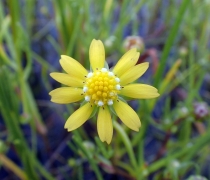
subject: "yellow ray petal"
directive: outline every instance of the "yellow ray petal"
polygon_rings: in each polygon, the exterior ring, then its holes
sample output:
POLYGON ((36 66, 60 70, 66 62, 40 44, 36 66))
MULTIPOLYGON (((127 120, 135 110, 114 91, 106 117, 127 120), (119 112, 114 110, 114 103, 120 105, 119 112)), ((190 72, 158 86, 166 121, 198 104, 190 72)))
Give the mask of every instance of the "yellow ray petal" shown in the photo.
POLYGON ((113 107, 118 116, 124 124, 130 128, 131 129, 135 131, 139 131, 139 129, 141 125, 140 119, 139 118, 135 111, 128 105, 122 101, 118 100, 114 102, 113 107))
POLYGON ((109 145, 112 139, 113 132, 113 128, 111 116, 108 108, 107 107, 106 105, 103 110, 102 106, 101 108, 100 106, 97 122, 97 128, 99 136, 102 142, 106 141, 109 145))
POLYGON ((84 105, 74 112, 67 120, 64 127, 66 129, 69 131, 75 130, 76 129, 86 122, 90 116, 94 108, 88 103, 84 105))
POLYGON ((139 78, 139 77, 143 75, 148 68, 149 67, 149 63, 147 62, 139 64, 135 66, 134 66, 120 76, 120 83, 122 86, 132 82, 139 78))
POLYGON ((137 63, 140 53, 136 51, 136 48, 133 48, 123 55, 114 68, 113 67, 113 72, 119 77, 125 72, 135 65, 137 63))
POLYGON ((82 95, 81 95, 83 91, 81 91, 83 90, 79 88, 67 87, 60 87, 62 88, 58 88, 54 90, 49 93, 52 97, 51 96, 51 101, 57 103, 61 104, 65 104, 79 101, 85 97, 82 95))
POLYGON ((83 87, 84 85, 82 80, 80 79, 76 79, 78 78, 69 75, 69 74, 62 73, 58 73, 54 72, 56 73, 50 73, 50 76, 57 81, 65 85, 71 86, 74 87, 83 87))
POLYGON ((88 73, 86 69, 77 61, 74 59, 70 57, 65 55, 61 55, 60 63, 63 69, 70 75, 79 78, 77 79, 81 79, 83 80, 88 73))
POLYGON ((144 84, 130 84, 125 86, 123 86, 125 87, 121 89, 120 94, 128 97, 139 99, 147 99, 154 98, 159 96, 159 94, 156 88, 152 86, 144 84))
POLYGON ((93 39, 90 46, 89 51, 89 57, 91 66, 94 72, 96 69, 96 68, 100 69, 104 67, 105 59, 105 53, 104 46, 102 42, 103 41, 93 39))

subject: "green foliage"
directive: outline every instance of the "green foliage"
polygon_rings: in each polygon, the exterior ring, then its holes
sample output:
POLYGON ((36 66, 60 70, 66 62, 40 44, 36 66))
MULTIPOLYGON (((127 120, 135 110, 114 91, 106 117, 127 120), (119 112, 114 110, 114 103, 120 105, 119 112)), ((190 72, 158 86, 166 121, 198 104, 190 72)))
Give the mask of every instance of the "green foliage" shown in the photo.
MULTIPOLYGON (((164 32, 159 36, 144 39, 145 47, 154 46, 164 43, 164 48, 158 52, 161 56, 156 72, 151 78, 157 88, 161 88, 161 98, 154 100, 141 100, 136 111, 141 116, 142 126, 139 133, 131 131, 124 126, 119 124, 117 118, 113 120, 115 131, 111 146, 101 142, 97 136, 97 131, 89 133, 82 127, 73 133, 72 141, 66 142, 75 155, 67 162, 73 171, 72 176, 76 179, 84 179, 84 170, 82 164, 87 161, 98 179, 103 179, 103 173, 118 174, 126 178, 147 179, 149 175, 153 174, 155 179, 182 179, 194 170, 199 175, 209 155, 210 127, 209 116, 199 120, 194 113, 193 102, 205 101, 204 97, 209 100, 209 91, 206 96, 201 96, 199 92, 205 76, 210 74, 209 60, 210 54, 209 50, 210 24, 209 20, 210 12, 210 4, 208 0, 201 2, 197 0, 169 1, 167 8, 163 8, 164 1, 159 0, 155 1, 151 0, 132 1, 126 0, 120 1, 108 0, 104 1, 88 0, 50 0, 45 0, 40 10, 44 16, 51 17, 48 4, 52 4, 54 15, 44 27, 34 34, 34 27, 38 19, 34 16, 37 1, 33 0, 14 1, 8 0, 5 4, 0 0, 0 112, 6 127, 7 140, 0 140, 0 154, 5 156, 9 148, 14 147, 21 162, 21 167, 7 166, 14 174, 17 167, 27 179, 37 180, 41 177, 48 179, 56 179, 41 164, 36 156, 37 150, 37 136, 38 132, 37 124, 42 127, 44 136, 48 128, 42 120, 37 103, 33 95, 29 82, 34 62, 39 63, 42 69, 42 80, 48 90, 52 89, 48 79, 48 73, 54 71, 55 67, 50 64, 39 54, 35 53, 31 47, 32 41, 41 41, 44 36, 58 54, 66 54, 80 61, 87 69, 89 68, 88 53, 89 44, 93 38, 100 39, 104 42, 108 59, 119 59, 121 54, 127 50, 123 47, 124 39, 124 30, 126 26, 131 26, 131 35, 138 35, 138 29, 141 23, 138 18, 138 12, 144 7, 149 14, 147 20, 149 35, 156 31, 155 22, 159 13, 163 14, 164 32), (145 149, 149 126, 153 126, 163 133, 155 132, 156 137, 161 143, 157 153, 151 156, 151 162, 147 161, 145 149), (188 93, 172 110, 170 106, 172 100, 169 93, 180 86, 188 93), (163 112, 160 120, 155 120, 151 115, 159 100, 163 100, 162 104, 163 112), (21 124, 28 124, 31 129, 31 148, 27 143, 21 128, 21 124), (59 37, 58 41, 48 33, 52 24, 55 26, 59 37), (166 72, 172 72, 170 76, 163 77, 166 66, 170 69, 166 72), (176 68, 172 69, 178 58, 183 62, 176 68), (118 10, 118 20, 113 21, 118 10), (25 66, 22 65, 24 57, 26 59, 25 66), (198 127, 203 126, 202 131, 198 127), (173 55, 168 55, 173 51, 173 55), (22 106, 22 112, 19 111, 22 106)), ((67 106, 69 115, 76 109, 72 106, 67 106)), ((206 179, 203 177, 191 176, 187 179, 206 179)), ((5 132, 0 132, 0 137, 2 137, 5 132)), ((7 165, 2 162, 1 166, 7 165)))

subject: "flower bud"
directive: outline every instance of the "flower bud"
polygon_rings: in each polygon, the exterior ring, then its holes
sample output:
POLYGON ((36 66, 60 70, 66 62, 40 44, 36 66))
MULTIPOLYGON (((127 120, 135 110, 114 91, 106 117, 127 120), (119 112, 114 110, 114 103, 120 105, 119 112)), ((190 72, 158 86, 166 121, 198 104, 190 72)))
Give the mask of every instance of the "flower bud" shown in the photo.
POLYGON ((206 117, 209 113, 209 109, 207 104, 203 102, 197 102, 199 103, 195 103, 194 106, 194 113, 197 119, 201 119, 206 117))
POLYGON ((127 36, 124 41, 124 44, 123 45, 126 50, 129 50, 133 48, 137 48, 137 51, 143 52, 144 50, 144 43, 143 39, 139 36, 127 36))

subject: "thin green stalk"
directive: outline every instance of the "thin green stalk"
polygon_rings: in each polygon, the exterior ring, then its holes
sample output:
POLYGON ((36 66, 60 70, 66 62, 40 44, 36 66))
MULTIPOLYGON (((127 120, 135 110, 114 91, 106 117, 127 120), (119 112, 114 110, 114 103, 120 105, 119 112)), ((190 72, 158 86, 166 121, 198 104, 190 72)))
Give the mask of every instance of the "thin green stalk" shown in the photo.
POLYGON ((179 135, 179 142, 183 144, 183 146, 188 143, 191 133, 191 129, 192 123, 189 119, 189 118, 185 120, 182 124, 181 129, 179 135))
POLYGON ((173 159, 175 159, 179 158, 183 156, 184 159, 187 160, 191 159, 194 155, 198 153, 201 149, 207 145, 210 140, 210 131, 208 131, 200 137, 198 137, 195 141, 195 143, 190 146, 186 146, 181 149, 173 154, 170 154, 164 158, 163 158, 160 160, 151 164, 145 172, 146 176, 158 170, 163 167, 168 165, 173 159))
POLYGON ((76 43, 75 43, 78 38, 79 34, 80 33, 78 33, 81 27, 82 22, 83 18, 83 14, 84 13, 80 12, 75 23, 75 25, 71 35, 71 40, 69 36, 69 39, 68 37, 69 41, 67 49, 66 54, 71 56, 73 52, 74 47, 76 43))
POLYGON ((131 163, 134 169, 135 167, 135 170, 138 166, 137 163, 132 147, 132 145, 127 135, 122 127, 115 121, 113 121, 113 125, 114 127, 120 135, 122 139, 123 143, 124 143, 128 153, 130 160, 131 163))
MULTIPOLYGON (((197 74, 195 74, 192 67, 193 67, 195 63, 193 45, 194 47, 194 40, 195 34, 193 26, 191 19, 186 22, 188 24, 188 28, 192 29, 191 31, 187 33, 187 38, 189 45, 189 68, 190 66, 189 73, 190 73, 188 81, 189 86, 188 86, 190 90, 188 94, 188 98, 186 100, 186 105, 190 110, 191 111, 192 109, 193 101, 197 93, 195 87, 194 89, 195 83, 194 84, 195 76, 197 74)), ((187 143, 189 141, 191 133, 192 127, 192 122, 186 120, 186 121, 183 122, 182 130, 180 134, 180 139, 183 144, 187 143)), ((189 15, 192 16, 194 15, 193 10, 192 1, 189 5, 189 15)))
POLYGON ((98 180, 103 180, 103 178, 96 163, 92 157, 89 151, 86 149, 85 148, 81 142, 80 141, 78 137, 76 136, 74 136, 73 139, 74 141, 80 149, 84 154, 88 160, 90 164, 93 169, 93 172, 94 170, 96 176, 98 180))
POLYGON ((72 142, 67 142, 67 144, 72 151, 76 154, 78 153, 78 151, 76 147, 74 146, 72 142))
POLYGON ((195 96, 199 99, 201 99, 200 96, 199 91, 201 87, 204 80, 205 74, 206 76, 206 71, 203 71, 203 69, 199 71, 199 73, 200 77, 199 75, 197 82, 196 80, 195 88, 195 92, 196 92, 195 96))
POLYGON ((80 180, 84 180, 84 173, 83 166, 78 166, 78 179, 80 180))
POLYGON ((10 140, 14 145, 20 158, 27 176, 34 180, 38 179, 39 174, 36 173, 37 168, 38 168, 42 175, 48 177, 50 177, 50 175, 39 163, 36 159, 34 154, 30 149, 27 144, 26 140, 20 127, 20 122, 19 107, 18 109, 19 104, 17 100, 17 97, 14 92, 13 88, 9 82, 11 82, 11 79, 7 76, 11 73, 8 73, 9 70, 5 67, 1 67, 3 68, 0 68, 0 95, 1 99, 0 104, 0 109, 7 128, 9 131, 9 136, 10 140))
POLYGON ((142 168, 144 164, 144 141, 142 138, 141 140, 138 144, 137 146, 138 150, 138 163, 140 168, 142 168))
POLYGON ((25 173, 25 171, 24 173, 22 169, 21 169, 12 161, 3 154, 0 153, 0 160, 1 164, 3 164, 5 166, 17 175, 20 179, 24 180, 28 179, 25 173))
POLYGON ((124 28, 129 22, 129 21, 133 21, 135 16, 138 12, 142 6, 142 5, 147 1, 143 0, 137 4, 135 3, 137 2, 125 0, 123 1, 122 2, 121 7, 121 11, 118 23, 118 25, 115 30, 114 35, 117 37, 118 41, 117 40, 118 44, 115 46, 120 48, 119 49, 119 50, 121 49, 121 45, 123 36, 122 37, 124 28), (128 14, 127 13, 129 8, 127 8, 132 6, 133 7, 132 12, 129 13, 131 13, 128 17, 128 14))
POLYGON ((38 54, 34 52, 32 52, 32 56, 34 57, 35 61, 36 61, 42 66, 50 71, 56 71, 56 69, 44 59, 38 54))
POLYGON ((197 154, 199 154, 199 151, 204 147, 208 145, 210 140, 210 133, 208 132, 202 136, 201 137, 197 139, 197 143, 194 143, 196 144, 192 146, 190 150, 183 158, 185 161, 189 161, 191 159, 197 154))
POLYGON ((43 167, 37 159, 36 156, 33 156, 33 158, 35 162, 35 164, 38 170, 43 176, 44 177, 48 180, 55 180, 55 178, 43 167))
POLYGON ((189 61, 190 71, 189 82, 188 80, 189 84, 189 89, 190 89, 187 100, 187 105, 190 107, 192 104, 194 97, 194 96, 196 93, 194 88, 194 84, 195 76, 196 75, 192 69, 194 68, 192 68, 195 63, 194 62, 194 55, 193 51, 194 53, 193 46, 194 46, 193 43, 193 32, 192 32, 188 34, 189 38, 188 36, 189 46, 190 51, 189 54, 189 61))
POLYGON ((116 120, 113 123, 114 128, 115 128, 120 135, 122 139, 123 143, 124 143, 127 150, 127 151, 131 164, 132 165, 135 172, 135 177, 137 180, 141 180, 142 174, 142 172, 138 165, 136 158, 134 154, 134 152, 132 148, 133 148, 131 142, 128 137, 123 128, 118 124, 116 120))
POLYGON ((97 137, 95 137, 95 141, 103 156, 107 159, 109 159, 109 155, 107 149, 105 148, 105 144, 101 142, 101 140, 97 137))
MULTIPOLYGON (((55 50, 57 54, 61 54, 62 50, 60 46, 57 41, 52 37, 54 36, 49 35, 48 34, 47 39, 51 44, 54 48, 54 50, 55 50)), ((49 63, 46 61, 43 61, 42 64, 47 63, 45 64, 49 63)), ((52 65, 48 64, 48 66, 46 66, 52 68, 54 68, 50 66, 52 65)))
POLYGON ((12 62, 5 53, 4 50, 4 49, 1 45, 0 48, 0 66, 7 65, 15 71, 17 70, 17 66, 16 66, 15 62, 12 62))
POLYGON ((7 53, 3 52, 5 55, 3 56, 8 57, 6 58, 10 61, 13 61, 13 65, 14 63, 16 67, 15 69, 17 70, 18 69, 17 60, 18 55, 15 48, 16 48, 12 37, 9 32, 10 31, 6 32, 5 31, 4 37, 5 41, 7 44, 10 54, 11 57, 10 58, 5 54, 7 53))
POLYGON ((177 13, 178 14, 174 24, 171 30, 170 30, 168 38, 164 47, 164 49, 161 58, 160 63, 158 67, 158 69, 154 77, 155 77, 154 82, 154 86, 157 87, 161 84, 160 83, 164 70, 167 59, 171 48, 177 35, 180 25, 183 19, 185 13, 189 5, 190 1, 191 0, 183 0, 179 10, 177 13))
POLYGON ((38 179, 37 175, 33 166, 31 160, 32 153, 27 153, 28 147, 27 147, 25 138, 24 138, 18 123, 17 119, 18 115, 16 113, 12 112, 10 112, 9 117, 7 114, 8 118, 8 119, 4 117, 5 121, 11 121, 8 123, 12 125, 13 127, 13 128, 12 132, 10 132, 13 136, 12 135, 13 140, 12 138, 13 143, 14 143, 19 155, 21 158, 21 160, 23 163, 24 168, 28 177, 33 178, 34 180, 38 179))
POLYGON ((48 35, 49 30, 52 26, 53 24, 54 26, 54 20, 49 21, 42 29, 41 29, 36 33, 32 35, 32 39, 38 41, 39 41, 46 36, 47 33, 48 35))
POLYGON ((65 10, 64 6, 67 5, 66 1, 55 1, 57 0, 54 1, 58 10, 58 12, 57 12, 60 17, 59 18, 61 19, 59 19, 61 22, 61 27, 62 33, 61 31, 62 35, 65 48, 68 44, 69 36, 67 25, 66 22, 68 21, 66 21, 65 10))
POLYGON ((24 12, 26 24, 27 33, 30 37, 32 35, 32 31, 34 20, 33 18, 35 18, 34 15, 35 15, 35 11, 36 9, 34 8, 36 4, 35 5, 36 1, 37 0, 28 0, 30 1, 25 1, 24 12))
POLYGON ((119 161, 115 163, 117 164, 116 165, 130 173, 131 175, 135 175, 136 173, 134 169, 130 166, 130 164, 119 161))
POLYGON ((20 17, 20 13, 19 8, 20 10, 19 1, 10 0, 8 1, 9 9, 12 19, 11 17, 12 22, 11 20, 12 29, 13 41, 16 42, 18 34, 18 32, 16 28, 17 24, 18 20, 19 22, 20 17))
MULTIPOLYGON (((27 114, 25 115, 28 115, 32 114, 32 118, 30 118, 30 125, 32 134, 31 138, 32 142, 32 149, 35 154, 36 154, 37 145, 35 124, 36 116, 35 117, 33 113, 32 109, 33 110, 35 106, 31 107, 30 104, 32 103, 29 94, 27 87, 27 83, 25 77, 24 79, 24 74, 22 69, 20 64, 19 67, 20 68, 18 72, 18 78, 20 86, 21 97, 23 106, 23 112, 27 114), (30 98, 30 102, 29 100, 30 98)), ((38 121, 38 118, 37 119, 38 121)))
POLYGON ((26 82, 25 82, 22 91, 23 89, 23 91, 27 97, 28 99, 27 98, 27 103, 29 110, 32 115, 34 119, 38 121, 43 125, 43 122, 40 114, 36 103, 30 88, 28 83, 26 82))

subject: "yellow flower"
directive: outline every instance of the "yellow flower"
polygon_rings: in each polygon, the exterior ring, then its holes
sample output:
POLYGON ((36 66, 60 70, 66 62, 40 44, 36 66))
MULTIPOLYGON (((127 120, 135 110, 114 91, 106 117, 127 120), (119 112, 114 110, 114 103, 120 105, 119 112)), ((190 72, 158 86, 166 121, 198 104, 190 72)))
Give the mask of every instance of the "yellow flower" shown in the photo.
POLYGON ((159 95, 156 88, 145 84, 129 84, 139 78, 148 69, 149 63, 147 62, 136 65, 140 54, 133 48, 123 55, 114 68, 111 70, 106 67, 105 56, 105 52, 103 44, 100 40, 93 40, 91 43, 89 51, 89 57, 92 71, 88 72, 79 62, 70 57, 63 55, 61 56, 60 63, 66 73, 51 73, 50 76, 60 83, 71 87, 62 87, 54 90, 49 93, 52 96, 51 101, 56 103, 65 104, 84 100, 85 103, 68 118, 65 124, 65 128, 69 131, 75 130, 88 120, 94 112, 95 108, 98 110, 97 125, 98 134, 102 142, 106 141, 109 144, 112 138, 113 132, 112 118, 110 113, 111 109, 114 110, 117 115, 126 126, 135 131, 138 131, 141 125, 139 117, 136 113, 122 98, 122 96, 139 99, 146 99, 158 97, 159 95))

